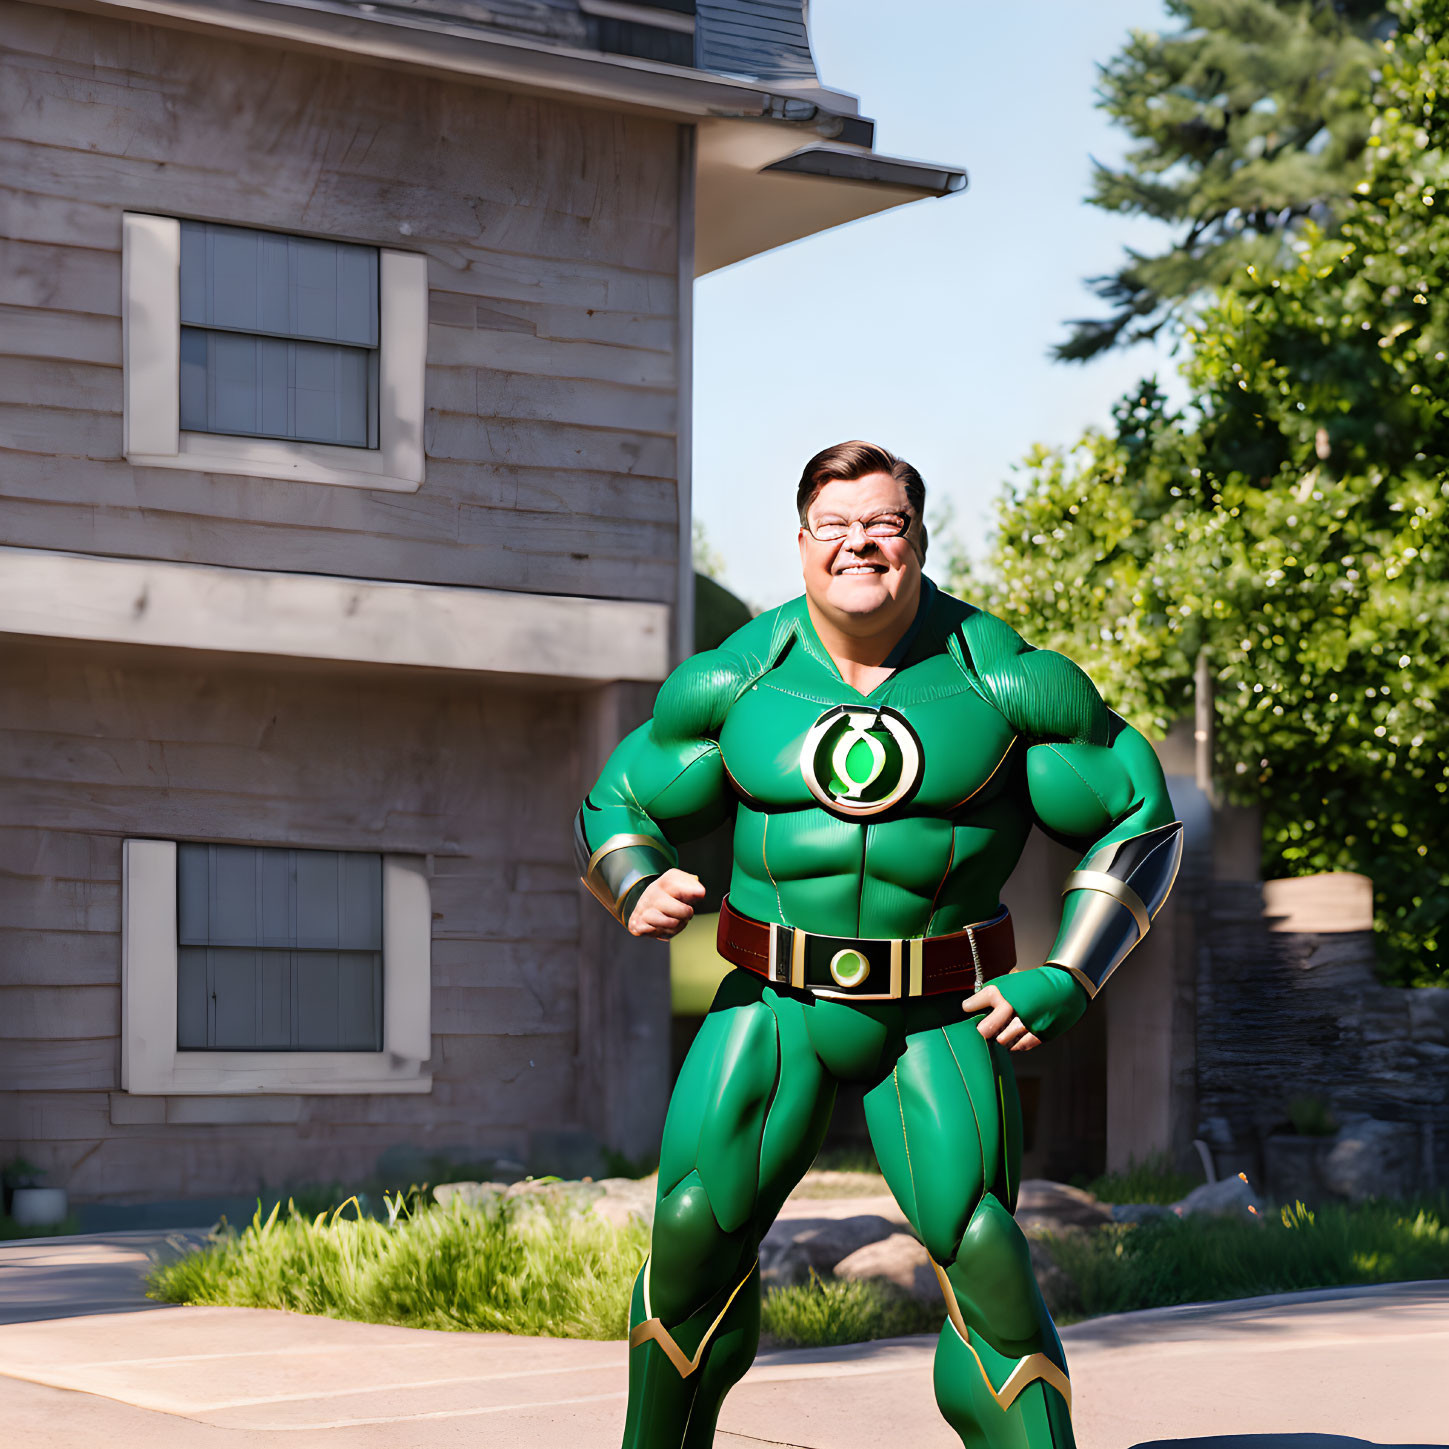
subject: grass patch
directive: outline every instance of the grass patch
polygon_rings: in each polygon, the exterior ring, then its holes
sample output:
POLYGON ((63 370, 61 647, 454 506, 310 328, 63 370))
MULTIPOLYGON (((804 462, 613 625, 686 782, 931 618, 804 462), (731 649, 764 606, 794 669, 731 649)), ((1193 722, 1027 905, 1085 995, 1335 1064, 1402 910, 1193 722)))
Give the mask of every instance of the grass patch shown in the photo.
POLYGON ((59 1223, 48 1225, 20 1224, 8 1215, 0 1214, 0 1241, 26 1239, 30 1238, 73 1235, 79 1232, 79 1221, 76 1215, 72 1214, 59 1223))
POLYGON ((1089 1233, 1046 1238, 1051 1255, 1075 1285, 1081 1317, 1192 1302, 1221 1300, 1309 1289, 1449 1277, 1449 1193, 1433 1198, 1410 1202, 1375 1201, 1354 1205, 1332 1205, 1311 1212, 1299 1204, 1261 1222, 1201 1217, 1154 1219, 1133 1227, 1108 1227, 1089 1233))
POLYGON ((224 1234, 207 1248, 154 1270, 148 1281, 149 1296, 170 1303, 265 1307, 353 1320, 425 1328, 600 1339, 624 1337, 632 1283, 647 1252, 648 1230, 636 1223, 620 1230, 590 1214, 571 1214, 543 1203, 516 1199, 475 1207, 455 1199, 447 1206, 399 1207, 399 1199, 387 1199, 391 1222, 334 1213, 256 1215, 245 1231, 224 1234))
POLYGON ((939 1331, 945 1316, 944 1307, 924 1304, 875 1281, 824 1280, 813 1274, 809 1283, 766 1291, 762 1307, 762 1335, 777 1347, 821 1347, 939 1331))
POLYGON ((1109 1173, 1083 1184, 1085 1189, 1104 1203, 1139 1203, 1172 1204, 1203 1183, 1202 1174, 1176 1171, 1166 1154, 1152 1154, 1139 1164, 1134 1158, 1125 1171, 1109 1173))

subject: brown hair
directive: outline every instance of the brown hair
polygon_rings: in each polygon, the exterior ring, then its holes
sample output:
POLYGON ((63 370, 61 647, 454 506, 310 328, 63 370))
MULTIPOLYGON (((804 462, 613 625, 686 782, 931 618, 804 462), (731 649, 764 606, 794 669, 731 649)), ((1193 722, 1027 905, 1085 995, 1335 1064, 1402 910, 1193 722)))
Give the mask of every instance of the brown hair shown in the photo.
POLYGON ((902 484, 918 530, 917 550, 923 562, 926 554, 927 534, 924 518, 925 484, 917 470, 910 464, 879 445, 860 440, 850 440, 833 445, 819 452, 805 465, 797 490, 797 509, 801 527, 805 526, 809 507, 822 487, 832 481, 854 481, 875 473, 887 474, 902 484))

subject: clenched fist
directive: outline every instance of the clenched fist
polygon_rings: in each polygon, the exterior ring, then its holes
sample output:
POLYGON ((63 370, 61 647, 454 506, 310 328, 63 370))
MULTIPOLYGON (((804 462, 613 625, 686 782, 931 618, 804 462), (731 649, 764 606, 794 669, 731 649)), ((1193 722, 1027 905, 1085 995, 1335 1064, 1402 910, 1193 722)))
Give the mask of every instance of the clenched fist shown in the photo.
POLYGON ((667 941, 679 933, 690 921, 695 911, 694 903, 704 899, 707 891, 698 877, 673 867, 658 877, 646 887, 628 919, 627 928, 633 935, 667 941))

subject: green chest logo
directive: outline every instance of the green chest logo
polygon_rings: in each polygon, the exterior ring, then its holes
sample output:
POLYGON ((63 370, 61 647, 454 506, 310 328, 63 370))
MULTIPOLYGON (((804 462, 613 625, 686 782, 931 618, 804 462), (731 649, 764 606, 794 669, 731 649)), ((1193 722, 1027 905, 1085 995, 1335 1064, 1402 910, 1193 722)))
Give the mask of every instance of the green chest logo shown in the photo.
POLYGON ((923 759, 920 741, 903 716, 889 707, 838 705, 822 713, 806 735, 799 762, 803 778, 813 797, 836 813, 854 817, 875 815, 898 803, 914 789, 921 776, 923 759))

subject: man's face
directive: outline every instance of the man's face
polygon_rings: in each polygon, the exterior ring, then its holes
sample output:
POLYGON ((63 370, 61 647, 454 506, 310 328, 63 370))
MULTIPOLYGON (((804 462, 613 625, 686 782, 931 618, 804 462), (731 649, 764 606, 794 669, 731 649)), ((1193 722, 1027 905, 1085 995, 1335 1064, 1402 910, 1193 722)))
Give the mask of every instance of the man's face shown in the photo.
POLYGON ((852 481, 831 481, 819 489, 807 512, 808 526, 798 532, 805 590, 811 603, 847 633, 855 633, 860 626, 872 627, 878 614, 917 598, 921 564, 914 542, 920 526, 910 513, 903 484, 886 473, 874 473, 852 481), (905 536, 884 537, 886 521, 895 518, 911 519, 909 532, 905 536), (811 534, 848 524, 846 536, 837 542, 821 541, 811 534))

